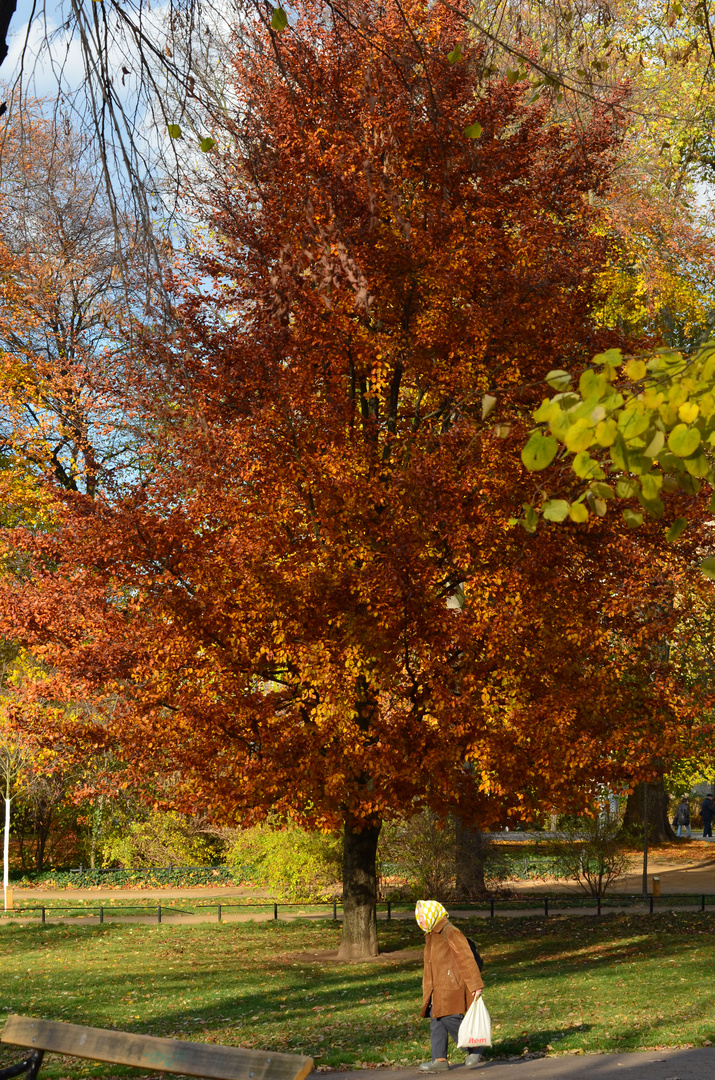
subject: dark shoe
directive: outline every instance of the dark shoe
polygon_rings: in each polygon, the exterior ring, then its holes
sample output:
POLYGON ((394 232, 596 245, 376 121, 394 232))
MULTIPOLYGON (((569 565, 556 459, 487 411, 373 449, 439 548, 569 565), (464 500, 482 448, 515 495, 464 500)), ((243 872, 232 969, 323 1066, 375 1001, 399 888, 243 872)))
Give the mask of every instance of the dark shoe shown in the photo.
POLYGON ((481 1051, 478 1053, 470 1053, 465 1060, 464 1065, 467 1069, 475 1068, 483 1063, 481 1051))
POLYGON ((424 1062, 419 1065, 419 1071, 428 1073, 444 1071, 449 1071, 449 1061, 433 1060, 432 1061, 424 1062))

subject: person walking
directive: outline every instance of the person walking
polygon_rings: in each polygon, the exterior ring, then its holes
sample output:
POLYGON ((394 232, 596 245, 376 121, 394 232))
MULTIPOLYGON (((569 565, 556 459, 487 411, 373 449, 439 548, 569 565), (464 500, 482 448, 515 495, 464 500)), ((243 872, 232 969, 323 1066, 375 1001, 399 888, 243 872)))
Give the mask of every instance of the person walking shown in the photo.
POLYGON ((689 801, 687 797, 683 796, 677 808, 674 821, 677 826, 677 836, 681 838, 683 826, 687 829, 687 837, 691 838, 689 801))
MULTIPOLYGON (((464 935, 450 923, 448 913, 441 903, 433 900, 418 901, 415 911, 416 922, 426 934, 424 956, 422 1017, 429 1017, 432 1060, 418 1065, 421 1072, 447 1071, 449 1067, 447 1052, 449 1035, 456 1042, 460 1025, 465 1013, 474 1000, 482 991, 484 984, 469 943, 464 935)), ((481 1064, 481 1052, 469 1052, 464 1063, 467 1068, 473 1068, 481 1064)))
POLYGON ((704 799, 701 808, 701 815, 703 822, 703 838, 713 838, 712 826, 713 818, 715 811, 715 807, 712 793, 708 793, 704 799))

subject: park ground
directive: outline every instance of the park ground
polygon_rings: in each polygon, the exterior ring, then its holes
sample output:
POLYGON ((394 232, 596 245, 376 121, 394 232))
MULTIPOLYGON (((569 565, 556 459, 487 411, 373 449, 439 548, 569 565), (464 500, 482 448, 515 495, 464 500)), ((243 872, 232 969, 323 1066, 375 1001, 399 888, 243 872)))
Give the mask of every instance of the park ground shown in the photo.
MULTIPOLYGON (((421 934, 414 923, 396 922, 380 924, 381 956, 367 963, 345 965, 335 961, 340 929, 332 922, 310 923, 300 920, 289 923, 242 923, 189 926, 5 924, 0 929, 3 1010, 171 1037, 309 1054, 321 1070, 415 1065, 429 1056, 428 1025, 417 1017, 421 987, 421 934)), ((715 1023, 709 1003, 715 971, 715 924, 707 913, 541 918, 458 923, 476 937, 486 960, 486 998, 494 1020, 492 1059, 592 1054, 708 1046, 715 1042, 715 1023)), ((47 1079, 122 1076, 118 1067, 51 1058, 43 1072, 47 1079)), ((2 1048, 0 1066, 13 1061, 12 1048, 2 1048)))

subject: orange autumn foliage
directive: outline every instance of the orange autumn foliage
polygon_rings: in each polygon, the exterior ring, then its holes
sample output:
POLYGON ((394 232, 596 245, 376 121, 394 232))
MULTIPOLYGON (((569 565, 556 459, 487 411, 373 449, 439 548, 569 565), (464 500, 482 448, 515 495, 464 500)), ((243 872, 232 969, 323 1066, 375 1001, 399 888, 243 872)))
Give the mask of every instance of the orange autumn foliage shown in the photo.
POLYGON ((31 561, 31 572, 2 580, 3 631, 22 640, 57 671, 53 692, 113 697, 107 720, 137 772, 161 799, 161 776, 172 775, 172 799, 246 821, 272 810, 323 828, 346 827, 345 955, 374 951, 374 849, 381 819, 429 806, 482 826, 545 808, 582 806, 596 785, 650 772, 655 758, 682 740, 699 704, 672 675, 660 645, 674 618, 671 600, 685 566, 652 529, 636 536, 612 521, 544 528, 531 537, 508 523, 534 491, 518 456, 540 379, 553 367, 578 369, 596 349, 616 343, 591 317, 602 301, 599 282, 611 252, 588 192, 605 193, 620 131, 617 101, 581 128, 556 121, 545 98, 531 108, 506 80, 481 84, 478 47, 463 64, 448 63, 458 23, 426 4, 406 5, 416 39, 394 0, 364 3, 358 22, 323 20, 320 5, 301 0, 295 27, 279 35, 256 25, 235 61, 239 119, 222 137, 203 211, 211 227, 191 268, 176 272, 177 323, 171 337, 147 332, 117 402, 143 418, 147 438, 137 461, 94 499, 70 494, 53 535, 14 532, 10 542, 31 561), (499 408, 483 418, 483 395, 499 389, 499 408), (477 120, 481 138, 463 134, 477 120), (464 590, 462 611, 449 605, 464 590))

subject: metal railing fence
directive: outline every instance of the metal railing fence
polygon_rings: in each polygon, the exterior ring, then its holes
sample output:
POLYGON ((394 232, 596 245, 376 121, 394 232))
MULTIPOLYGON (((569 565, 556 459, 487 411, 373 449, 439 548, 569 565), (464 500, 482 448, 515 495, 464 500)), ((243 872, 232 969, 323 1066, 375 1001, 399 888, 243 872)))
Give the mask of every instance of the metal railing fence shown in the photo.
MULTIPOLYGON (((529 898, 490 898, 482 902, 450 904, 453 918, 458 919, 474 914, 494 918, 499 914, 531 914, 535 912, 545 918, 561 913, 577 913, 601 915, 606 910, 618 911, 647 908, 650 914, 665 910, 691 908, 704 912, 715 900, 715 894, 669 894, 656 897, 652 895, 612 893, 601 897, 555 894, 529 898)), ((198 904, 179 907, 172 904, 135 904, 127 905, 101 903, 96 905, 37 904, 14 907, 0 914, 10 918, 26 912, 37 912, 43 925, 48 917, 70 918, 72 913, 80 913, 74 917, 97 918, 101 924, 112 915, 121 918, 155 918, 159 925, 165 917, 198 916, 215 912, 219 923, 223 921, 224 915, 233 910, 279 920, 279 909, 298 909, 297 917, 319 917, 321 909, 329 908, 333 922, 338 920, 338 910, 343 904, 336 899, 325 902, 290 903, 272 900, 253 902, 217 902, 209 904, 198 904), (308 909, 318 909, 318 914, 309 913, 308 909)), ((388 900, 378 904, 378 914, 384 914, 386 920, 413 917, 413 902, 388 900)))

